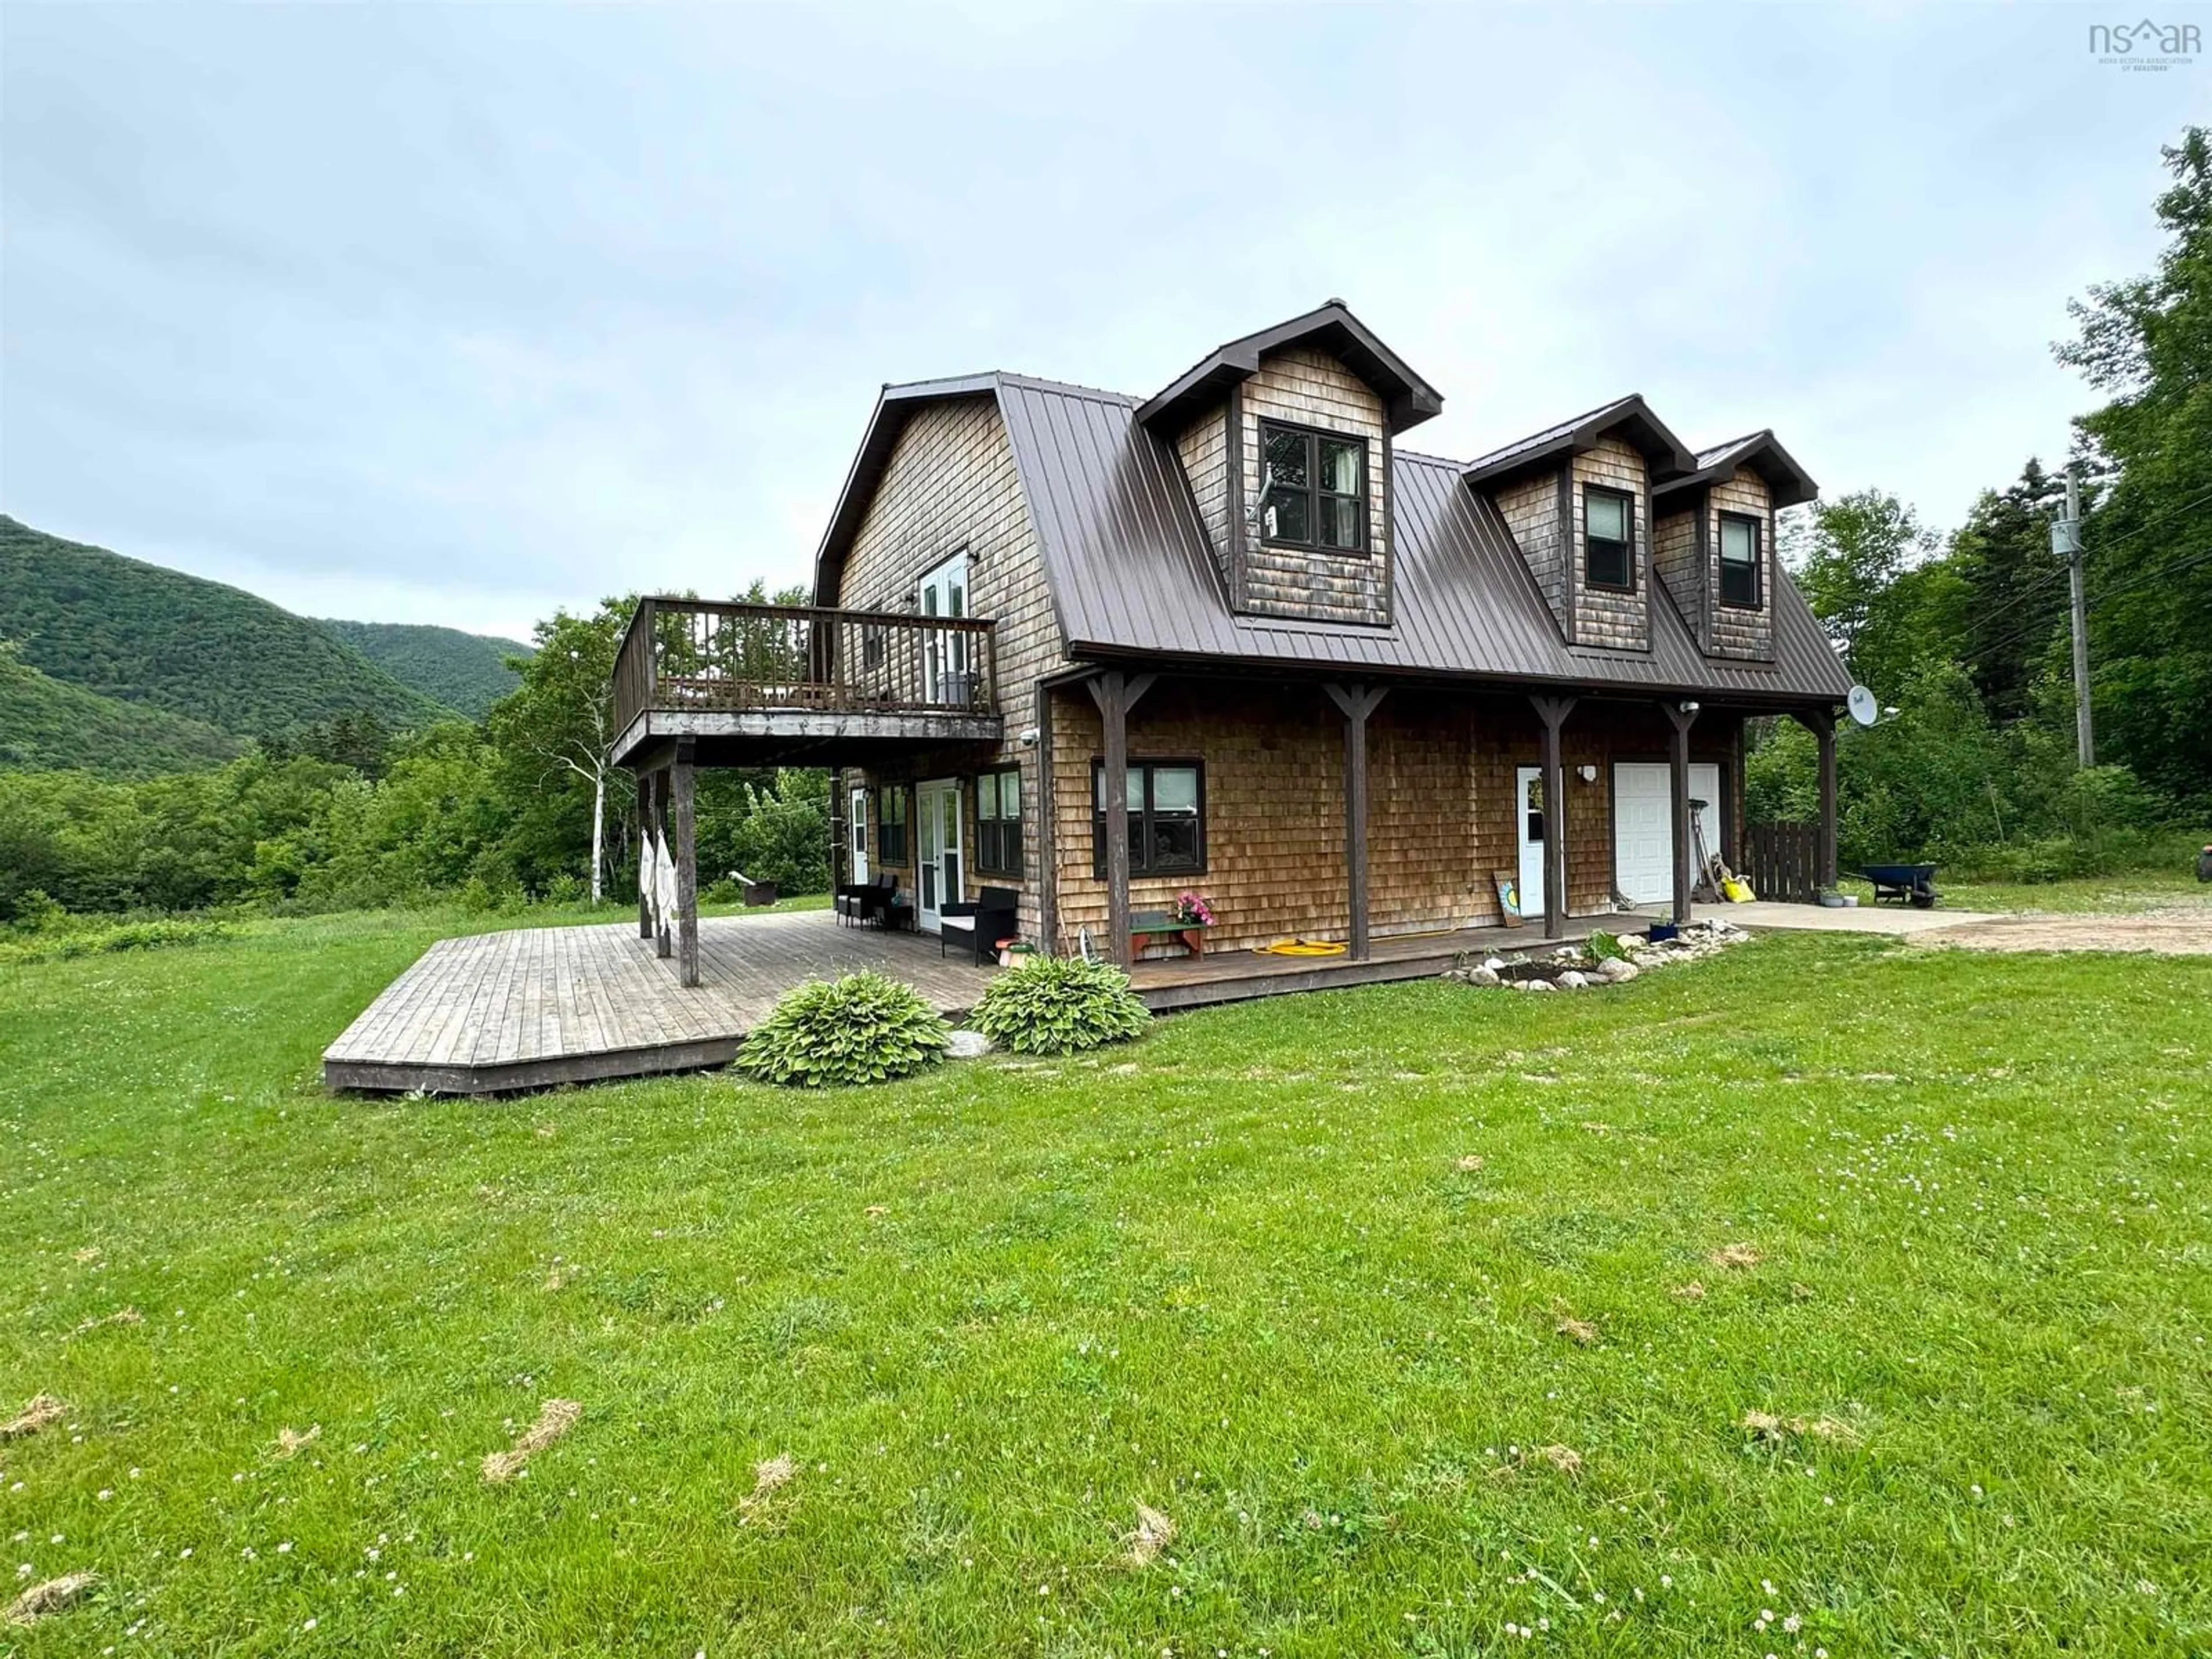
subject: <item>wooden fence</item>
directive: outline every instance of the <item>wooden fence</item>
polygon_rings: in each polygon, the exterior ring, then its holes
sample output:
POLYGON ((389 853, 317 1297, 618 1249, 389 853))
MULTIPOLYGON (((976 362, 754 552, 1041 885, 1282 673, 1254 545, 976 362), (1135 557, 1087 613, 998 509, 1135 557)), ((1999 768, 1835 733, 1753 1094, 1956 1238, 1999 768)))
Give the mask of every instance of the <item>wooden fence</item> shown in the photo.
POLYGON ((1741 875, 1749 881, 1759 899, 1802 902, 1816 902, 1820 885, 1819 832, 1816 825, 1789 822, 1747 824, 1745 830, 1741 875))

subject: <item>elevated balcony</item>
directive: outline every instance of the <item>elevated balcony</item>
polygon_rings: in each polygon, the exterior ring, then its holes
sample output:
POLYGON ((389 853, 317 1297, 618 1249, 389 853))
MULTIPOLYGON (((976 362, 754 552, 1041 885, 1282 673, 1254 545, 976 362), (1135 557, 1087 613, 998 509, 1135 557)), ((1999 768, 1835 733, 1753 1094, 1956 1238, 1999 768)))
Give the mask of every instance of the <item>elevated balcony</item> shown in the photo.
POLYGON ((702 764, 865 764, 889 749, 971 743, 996 744, 1002 733, 994 681, 994 623, 980 619, 653 597, 641 599, 620 642, 614 671, 615 761, 633 766, 677 739, 690 738, 702 764))

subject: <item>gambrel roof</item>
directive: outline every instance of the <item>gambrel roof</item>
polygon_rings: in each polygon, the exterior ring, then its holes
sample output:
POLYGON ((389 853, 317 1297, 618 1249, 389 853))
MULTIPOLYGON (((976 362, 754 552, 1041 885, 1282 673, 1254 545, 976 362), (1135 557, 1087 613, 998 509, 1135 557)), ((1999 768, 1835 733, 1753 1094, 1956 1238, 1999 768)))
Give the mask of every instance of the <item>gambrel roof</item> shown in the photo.
MULTIPOLYGON (((817 561, 817 603, 835 604, 844 558, 908 413, 945 398, 991 397, 1003 417, 1063 638, 1071 656, 1271 665, 1290 672, 1373 672, 1696 696, 1707 693, 1779 706, 1840 701, 1851 681, 1796 587, 1778 573, 1774 584, 1774 659, 1770 662, 1705 656, 1661 582, 1652 583, 1649 652, 1571 646, 1488 495, 1469 481, 1470 464, 1396 451, 1390 460, 1394 621, 1383 627, 1254 616, 1233 611, 1206 530, 1170 439, 1141 421, 1139 399, 1003 372, 885 388, 817 561)), ((1552 445, 1587 427, 1603 410, 1524 441, 1552 445)), ((1701 459, 1682 447, 1685 467, 1701 459)))

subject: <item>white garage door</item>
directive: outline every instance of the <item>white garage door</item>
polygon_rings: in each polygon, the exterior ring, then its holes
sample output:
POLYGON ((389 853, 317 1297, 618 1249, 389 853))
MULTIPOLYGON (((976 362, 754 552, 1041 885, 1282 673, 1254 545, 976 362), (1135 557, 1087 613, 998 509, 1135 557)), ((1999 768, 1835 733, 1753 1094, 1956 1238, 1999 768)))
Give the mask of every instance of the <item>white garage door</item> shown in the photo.
MULTIPOLYGON (((1673 898, 1670 768, 1664 763, 1621 763, 1614 765, 1613 797, 1616 887, 1637 903, 1666 903, 1673 898)), ((1719 852, 1718 829, 1721 822, 1720 769, 1717 763, 1692 763, 1689 769, 1690 795, 1707 804, 1698 815, 1709 854, 1719 852)))

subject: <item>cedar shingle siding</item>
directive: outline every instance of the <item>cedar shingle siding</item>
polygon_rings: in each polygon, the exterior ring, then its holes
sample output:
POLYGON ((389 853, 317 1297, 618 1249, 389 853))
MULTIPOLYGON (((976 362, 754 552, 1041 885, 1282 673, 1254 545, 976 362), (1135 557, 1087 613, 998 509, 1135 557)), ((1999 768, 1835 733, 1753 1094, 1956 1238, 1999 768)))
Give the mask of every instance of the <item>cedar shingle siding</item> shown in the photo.
POLYGON ((1243 388, 1242 459, 1244 499, 1256 504, 1261 499, 1260 422, 1269 418, 1365 440, 1369 504, 1366 550, 1354 553, 1271 546, 1252 536, 1244 556, 1244 589, 1235 608, 1256 614, 1372 625, 1389 623, 1390 603, 1382 409, 1377 395, 1340 362, 1316 349, 1294 348, 1268 356, 1243 388))
MULTIPOLYGON (((836 602, 843 607, 912 611, 920 576, 964 549, 968 558, 969 614, 994 620, 995 671, 1008 736, 995 755, 975 750, 919 752, 896 776, 900 782, 967 775, 998 763, 1018 765, 1023 773, 1024 873, 1019 878, 963 876, 969 894, 981 880, 1021 890, 1021 925, 1033 933, 1038 927, 1036 825, 1039 778, 1036 751, 1020 745, 1018 732, 1030 721, 1026 704, 1036 678, 1062 663, 1062 644, 1006 428, 994 398, 985 396, 950 400, 915 411, 901 434, 848 552, 836 602)), ((974 790, 962 791, 966 866, 972 866, 975 838, 974 790)), ((910 880, 917 836, 909 818, 908 861, 882 865, 910 880)), ((852 784, 890 781, 854 771, 839 780, 840 800, 852 784)), ((878 846, 877 825, 870 823, 869 845, 878 846)))
POLYGON ((1574 586, 1574 644, 1644 651, 1650 647, 1649 605, 1649 503, 1645 465, 1642 454, 1616 436, 1601 437, 1593 450, 1573 458, 1574 553, 1569 562, 1569 576, 1574 586), (1583 489, 1591 484, 1627 492, 1632 499, 1633 534, 1632 591, 1624 592, 1590 586, 1586 580, 1583 489))
POLYGON ((1711 599, 1709 649, 1716 656, 1771 661, 1774 653, 1771 599, 1775 577, 1774 526, 1768 487, 1755 472, 1741 467, 1727 480, 1715 483, 1711 490, 1706 579, 1711 599), (1719 604, 1719 515, 1724 512, 1749 515, 1759 521, 1760 539, 1759 605, 1754 610, 1719 604))
MULTIPOLYGON (((1205 763, 1206 869, 1204 874, 1131 878, 1132 911, 1165 908, 1186 889, 1206 895, 1219 918, 1206 948, 1239 950, 1291 936, 1341 939, 1347 922, 1342 720, 1316 687, 1163 680, 1129 718, 1130 762, 1197 758, 1205 763)), ((1369 892, 1375 936, 1498 922, 1496 876, 1519 867, 1514 792, 1516 769, 1539 763, 1540 727, 1525 697, 1406 687, 1387 696, 1370 719, 1369 892)), ((1567 782, 1568 911, 1583 915, 1606 911, 1614 886, 1612 781, 1615 760, 1663 760, 1666 738, 1656 712, 1634 706, 1592 702, 1571 716, 1561 739, 1567 782), (1596 775, 1586 784, 1577 773, 1587 763, 1596 775)), ((1092 701, 1078 689, 1052 698, 1059 860, 1059 947, 1072 950, 1085 928, 1099 951, 1107 921, 1106 884, 1093 874, 1092 768, 1103 740, 1092 701)), ((1733 778, 1737 724, 1724 714, 1700 720, 1692 735, 1692 760, 1717 762, 1733 778)))
POLYGON ((1547 471, 1496 492, 1494 503, 1528 563, 1561 630, 1567 627, 1567 549, 1562 529, 1560 481, 1557 471, 1547 471))

